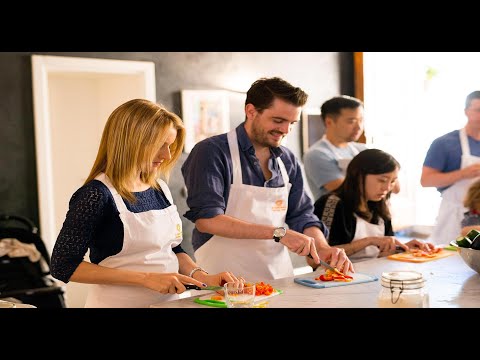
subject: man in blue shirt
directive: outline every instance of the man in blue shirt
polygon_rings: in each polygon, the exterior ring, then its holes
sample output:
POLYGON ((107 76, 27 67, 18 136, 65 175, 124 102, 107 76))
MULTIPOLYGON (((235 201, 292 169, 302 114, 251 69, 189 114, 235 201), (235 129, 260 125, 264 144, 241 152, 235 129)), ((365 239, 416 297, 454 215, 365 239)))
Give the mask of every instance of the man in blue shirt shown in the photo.
POLYGON ((307 258, 307 262, 315 268, 319 265, 319 257, 346 272, 353 271, 352 264, 342 249, 329 246, 325 238, 326 227, 313 212, 313 204, 305 191, 299 162, 289 149, 280 145, 282 140, 299 120, 302 106, 306 103, 308 96, 304 91, 279 78, 259 78, 248 91, 245 106, 245 122, 228 133, 211 137, 200 142, 193 148, 182 168, 182 172, 188 192, 187 203, 190 209, 184 216, 195 223, 192 240, 196 262, 208 271, 214 272, 219 267, 239 274, 252 281, 274 279, 293 275, 293 267, 287 249, 307 258))
POLYGON ((467 118, 467 123, 465 127, 459 130, 455 130, 436 139, 432 143, 428 151, 422 168, 421 183, 422 187, 436 187, 441 194, 442 199, 436 221, 436 225, 430 238, 431 241, 437 244, 445 244, 457 238, 461 232, 461 223, 464 213, 468 210, 463 205, 464 196, 471 183, 480 176, 480 91, 474 91, 467 96, 464 112, 467 118))

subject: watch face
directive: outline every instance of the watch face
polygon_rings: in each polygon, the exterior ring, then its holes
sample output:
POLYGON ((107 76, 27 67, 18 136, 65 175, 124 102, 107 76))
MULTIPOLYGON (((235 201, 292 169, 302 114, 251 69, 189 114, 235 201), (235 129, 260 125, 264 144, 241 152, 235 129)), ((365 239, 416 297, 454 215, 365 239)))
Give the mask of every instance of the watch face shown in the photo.
POLYGON ((286 231, 284 228, 278 228, 274 230, 274 236, 277 237, 283 237, 285 235, 286 231))

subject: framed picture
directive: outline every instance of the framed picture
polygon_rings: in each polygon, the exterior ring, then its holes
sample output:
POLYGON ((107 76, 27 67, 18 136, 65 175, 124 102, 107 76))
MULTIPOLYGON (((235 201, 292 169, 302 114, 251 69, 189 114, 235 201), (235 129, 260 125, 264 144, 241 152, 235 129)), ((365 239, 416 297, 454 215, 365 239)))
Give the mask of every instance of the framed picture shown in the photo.
POLYGON ((302 110, 302 143, 303 153, 305 153, 311 145, 317 141, 324 135, 325 129, 324 123, 321 116, 320 108, 307 108, 302 110))
POLYGON ((195 144, 200 141, 211 136, 227 132, 230 130, 229 108, 229 99, 227 91, 219 90, 181 90, 182 113, 184 124, 186 128, 186 138, 184 150, 188 154, 195 144))

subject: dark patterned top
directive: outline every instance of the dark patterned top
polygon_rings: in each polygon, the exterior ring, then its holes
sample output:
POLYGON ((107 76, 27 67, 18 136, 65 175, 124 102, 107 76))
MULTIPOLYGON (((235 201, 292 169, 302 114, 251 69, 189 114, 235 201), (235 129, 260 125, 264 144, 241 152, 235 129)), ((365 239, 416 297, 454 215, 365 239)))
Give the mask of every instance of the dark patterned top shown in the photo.
MULTIPOLYGON (((56 278, 67 283, 75 270, 83 260, 87 250, 90 250, 90 261, 96 265, 107 257, 117 254, 122 250, 123 244, 124 231, 114 199, 110 191, 101 181, 93 180, 76 191, 71 198, 67 215, 54 247, 51 260, 51 274, 56 278)), ((164 209, 171 205, 163 192, 151 188, 141 192, 134 192, 138 202, 130 203, 124 200, 128 210, 135 213, 139 213, 147 211, 164 209)), ((172 249, 176 253, 186 252, 178 245, 172 249)))
MULTIPOLYGON (((337 195, 333 193, 327 193, 319 198, 315 203, 315 208, 314 212, 326 226, 329 231, 328 242, 331 246, 346 244, 352 242, 356 231, 356 218, 352 209, 337 195)), ((394 234, 391 221, 387 219, 384 219, 385 227, 385 236, 393 236, 394 234)))

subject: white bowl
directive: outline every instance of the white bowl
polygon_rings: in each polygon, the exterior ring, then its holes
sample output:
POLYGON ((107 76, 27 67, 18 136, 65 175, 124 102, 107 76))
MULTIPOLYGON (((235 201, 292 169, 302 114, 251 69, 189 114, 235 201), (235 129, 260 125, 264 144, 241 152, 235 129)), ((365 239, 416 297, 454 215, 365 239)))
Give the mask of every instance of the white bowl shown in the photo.
POLYGON ((461 257, 468 266, 475 271, 480 274, 480 250, 470 249, 472 248, 465 248, 459 247, 458 249, 461 257))

